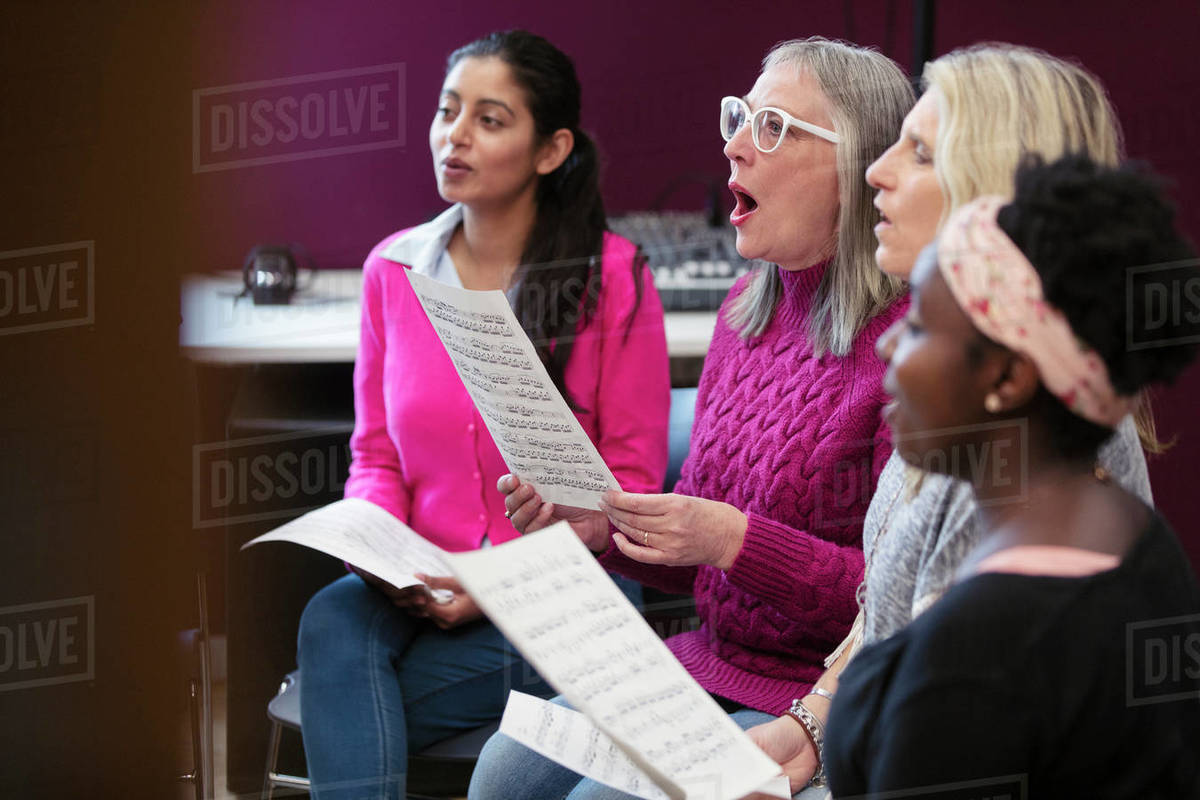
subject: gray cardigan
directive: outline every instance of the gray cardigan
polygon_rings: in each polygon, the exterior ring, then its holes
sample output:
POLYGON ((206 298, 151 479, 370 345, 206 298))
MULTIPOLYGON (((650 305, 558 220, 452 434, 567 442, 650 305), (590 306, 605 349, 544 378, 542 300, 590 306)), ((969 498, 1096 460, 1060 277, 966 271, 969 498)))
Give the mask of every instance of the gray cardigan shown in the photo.
MULTIPOLYGON (((915 496, 910 497, 905 461, 894 451, 880 476, 864 522, 863 547, 870 564, 865 589, 863 644, 869 644, 891 636, 932 604, 950 587, 958 567, 977 543, 980 532, 973 493, 969 485, 942 475, 926 474, 915 496)), ((1132 418, 1127 416, 1099 452, 1100 463, 1122 486, 1152 506, 1151 490, 1145 459, 1132 418)))

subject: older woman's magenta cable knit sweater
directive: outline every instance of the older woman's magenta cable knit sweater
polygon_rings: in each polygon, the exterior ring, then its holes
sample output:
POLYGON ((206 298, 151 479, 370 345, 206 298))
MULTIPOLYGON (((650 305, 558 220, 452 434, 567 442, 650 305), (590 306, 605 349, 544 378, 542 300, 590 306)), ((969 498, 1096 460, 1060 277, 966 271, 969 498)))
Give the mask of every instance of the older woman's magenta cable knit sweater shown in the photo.
MULTIPOLYGON (((892 450, 889 431, 881 421, 883 365, 873 351, 876 339, 907 309, 907 298, 899 300, 869 322, 845 357, 814 356, 806 334, 812 298, 827 264, 796 272, 780 271, 784 290, 772 322, 762 335, 745 341, 725 324, 722 311, 701 377, 690 449, 676 492, 730 503, 747 514, 749 525, 741 552, 728 572, 712 567, 662 567, 639 564, 612 547, 600 558, 604 566, 670 592, 694 592, 702 628, 668 639, 670 649, 706 690, 764 712, 782 714, 793 698, 802 697, 822 671, 822 660, 845 636, 857 612, 855 592, 863 573, 862 524, 877 478, 892 450)), ((732 291, 726 303, 744 289, 745 278, 732 291)))

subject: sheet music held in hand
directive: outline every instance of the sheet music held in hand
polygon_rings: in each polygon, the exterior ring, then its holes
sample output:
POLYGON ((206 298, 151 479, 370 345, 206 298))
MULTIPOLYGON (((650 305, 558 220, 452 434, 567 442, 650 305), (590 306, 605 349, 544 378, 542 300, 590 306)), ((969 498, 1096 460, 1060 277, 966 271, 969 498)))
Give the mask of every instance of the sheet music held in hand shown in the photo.
POLYGON ((593 509, 606 489, 620 486, 555 386, 501 291, 473 291, 450 286, 405 269, 415 294, 437 333, 510 471, 532 484, 544 501, 593 509))
MULTIPOLYGON (((336 557, 374 575, 398 588, 423 585, 413 574, 420 573, 431 576, 447 576, 451 574, 443 550, 414 531, 380 506, 360 498, 346 498, 308 513, 245 544, 241 549, 268 541, 286 541, 309 547, 336 557)), ((454 596, 449 590, 439 589, 429 592, 437 602, 447 602, 454 596)))
POLYGON ((565 521, 496 547, 467 553, 447 554, 446 559, 465 590, 544 678, 630 757, 639 770, 671 798, 732 800, 763 788, 780 774, 780 767, 760 750, 685 670, 600 566, 565 521))

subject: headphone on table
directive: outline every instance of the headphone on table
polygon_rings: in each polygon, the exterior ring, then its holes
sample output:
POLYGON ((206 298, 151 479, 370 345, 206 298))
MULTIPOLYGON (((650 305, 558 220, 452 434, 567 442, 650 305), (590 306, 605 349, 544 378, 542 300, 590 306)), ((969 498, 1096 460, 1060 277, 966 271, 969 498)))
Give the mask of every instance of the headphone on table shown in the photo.
MULTIPOLYGON (((301 256, 311 275, 315 275, 316 268, 307 249, 297 242, 280 245, 257 245, 247 255, 242 266, 243 290, 236 298, 244 297, 249 294, 256 305, 271 305, 288 304, 294 292, 300 289, 298 285, 299 261, 301 256)), ((310 280, 304 288, 312 284, 310 280)))

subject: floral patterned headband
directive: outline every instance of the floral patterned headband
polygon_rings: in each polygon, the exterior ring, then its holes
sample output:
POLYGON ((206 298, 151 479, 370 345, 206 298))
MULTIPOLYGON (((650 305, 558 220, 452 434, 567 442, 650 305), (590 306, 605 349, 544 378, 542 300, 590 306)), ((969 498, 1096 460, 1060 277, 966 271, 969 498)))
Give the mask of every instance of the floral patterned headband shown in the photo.
POLYGON ((1135 399, 1116 394, 1104 363, 1094 350, 1075 335, 1061 312, 1045 301, 1040 277, 1030 262, 997 224, 997 212, 1008 201, 998 196, 982 196, 952 213, 942 232, 938 247, 938 266, 954 297, 981 334, 1033 360, 1045 387, 1078 416, 1113 429, 1132 409, 1135 399))

